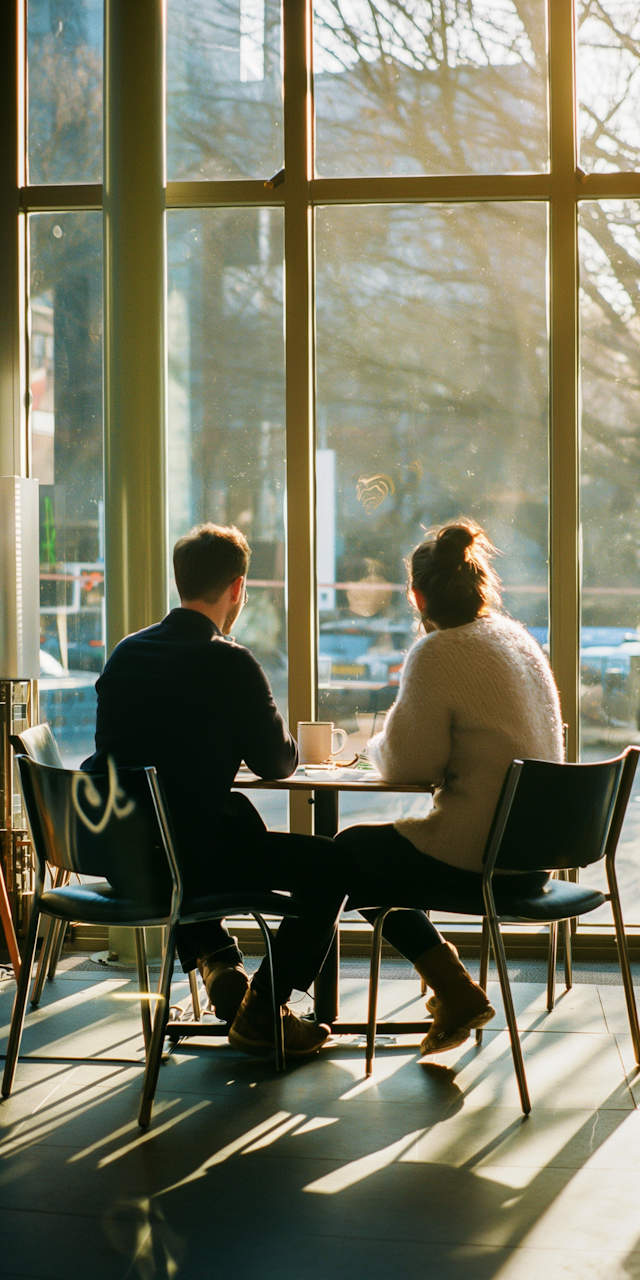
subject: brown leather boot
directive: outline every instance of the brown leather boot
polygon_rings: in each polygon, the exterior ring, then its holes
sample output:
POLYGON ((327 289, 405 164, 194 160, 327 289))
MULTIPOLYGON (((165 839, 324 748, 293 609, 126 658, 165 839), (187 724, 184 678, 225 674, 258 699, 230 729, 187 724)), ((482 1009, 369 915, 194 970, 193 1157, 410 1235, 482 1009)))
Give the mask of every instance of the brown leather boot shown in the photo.
POLYGON ((216 960, 215 954, 210 957, 204 957, 198 960, 198 968, 201 975, 211 1003, 217 1017, 230 1024, 233 1022, 249 986, 249 977, 241 962, 232 965, 216 960))
POLYGON ((449 942, 443 942, 423 953, 415 963, 415 968, 435 994, 426 1004, 434 1016, 433 1024, 421 1045, 421 1053, 426 1054, 441 1052, 456 1047, 467 1039, 471 1030, 484 1026, 495 1016, 495 1012, 482 988, 473 981, 459 959, 457 951, 449 942))
MULTIPOLYGON (((272 1011, 270 1000, 253 984, 248 989, 227 1036, 232 1047, 245 1053, 259 1056, 272 1052, 274 1048, 274 1032, 272 1011)), ((331 1027, 311 1020, 301 1019, 285 1004, 282 1009, 285 1056, 303 1058, 315 1054, 331 1035, 331 1027)))

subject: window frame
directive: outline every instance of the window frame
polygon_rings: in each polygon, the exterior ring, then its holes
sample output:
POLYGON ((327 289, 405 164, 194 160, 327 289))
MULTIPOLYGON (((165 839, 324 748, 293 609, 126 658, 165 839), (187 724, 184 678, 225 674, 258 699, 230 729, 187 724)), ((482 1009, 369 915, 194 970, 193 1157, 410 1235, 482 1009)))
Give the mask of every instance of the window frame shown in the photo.
MULTIPOLYGON (((548 0, 550 165, 549 172, 450 176, 315 178, 313 168, 312 0, 283 0, 284 120, 284 183, 271 188, 265 180, 167 182, 164 187, 165 209, 279 207, 284 209, 286 278, 287 587, 290 723, 314 718, 316 711, 317 594, 315 569, 314 408, 314 210, 321 205, 542 201, 549 208, 550 404, 549 451, 549 603, 551 660, 568 726, 567 759, 579 757, 580 598, 578 216, 581 201, 640 197, 640 173, 585 174, 577 164, 575 0, 548 0)), ((0 73, 2 110, 10 123, 0 143, 0 221, 8 248, 0 269, 5 302, 0 302, 0 366, 2 373, 0 461, 5 473, 30 474, 26 372, 28 362, 26 240, 26 217, 31 213, 103 208, 101 184, 30 185, 26 179, 26 0, 17 0, 5 10, 0 73)), ((138 57, 144 62, 150 36, 165 42, 165 0, 154 0, 139 23, 138 57)), ((303 796, 292 800, 291 829, 311 831, 312 811, 303 796)), ((161 562, 166 565, 167 535, 156 529, 147 575, 161 562)), ((115 576, 107 590, 107 613, 116 619, 124 617, 115 576)), ((114 11, 124 0, 105 0, 105 10, 114 11)), ((166 510, 165 491, 155 494, 162 510, 166 510)), ((105 59, 118 54, 105 45, 105 59)))

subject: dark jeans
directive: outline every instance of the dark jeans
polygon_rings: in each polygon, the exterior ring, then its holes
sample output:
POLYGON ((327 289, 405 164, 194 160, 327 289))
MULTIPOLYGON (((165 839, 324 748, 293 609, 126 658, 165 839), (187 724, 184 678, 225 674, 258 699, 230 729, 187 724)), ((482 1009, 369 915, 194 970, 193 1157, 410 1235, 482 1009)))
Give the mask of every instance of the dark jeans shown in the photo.
MULTIPOLYGON (((246 797, 232 793, 231 810, 216 827, 215 836, 209 841, 210 855, 197 861, 182 859, 185 878, 185 904, 191 891, 196 895, 245 889, 250 902, 251 891, 282 890, 290 892, 302 906, 299 919, 282 919, 274 943, 274 964, 277 994, 282 1003, 287 1001, 293 989, 307 991, 321 967, 332 942, 347 889, 340 851, 333 841, 324 837, 270 832, 246 797)), ((177 948, 184 970, 194 969, 198 958, 212 955, 231 964, 241 961, 242 957, 223 922, 211 921, 179 926, 177 948)), ((268 991, 268 970, 265 960, 253 980, 259 988, 268 991)))
MULTIPOLYGON (((356 826, 340 831, 334 843, 348 855, 349 909, 358 909, 367 920, 373 922, 376 912, 365 908, 385 906, 405 907, 410 909, 391 912, 385 919, 383 937, 413 963, 425 952, 443 940, 425 913, 428 909, 484 916, 481 873, 460 869, 422 853, 390 824, 356 826)), ((532 872, 518 877, 518 891, 523 895, 538 891, 548 880, 547 872, 532 872)), ((494 881, 497 908, 508 910, 508 895, 514 881, 505 876, 505 885, 500 885, 499 875, 494 881)))

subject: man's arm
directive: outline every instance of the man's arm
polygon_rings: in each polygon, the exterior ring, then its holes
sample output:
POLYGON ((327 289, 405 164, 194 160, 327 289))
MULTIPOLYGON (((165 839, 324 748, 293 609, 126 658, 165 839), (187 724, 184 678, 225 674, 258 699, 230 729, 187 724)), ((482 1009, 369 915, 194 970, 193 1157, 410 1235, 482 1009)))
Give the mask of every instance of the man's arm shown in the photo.
POLYGON ((238 662, 237 680, 238 744, 243 758, 249 768, 260 777, 274 779, 290 777, 298 764, 298 751, 296 743, 277 709, 267 677, 258 662, 249 651, 238 647, 236 651, 238 662))

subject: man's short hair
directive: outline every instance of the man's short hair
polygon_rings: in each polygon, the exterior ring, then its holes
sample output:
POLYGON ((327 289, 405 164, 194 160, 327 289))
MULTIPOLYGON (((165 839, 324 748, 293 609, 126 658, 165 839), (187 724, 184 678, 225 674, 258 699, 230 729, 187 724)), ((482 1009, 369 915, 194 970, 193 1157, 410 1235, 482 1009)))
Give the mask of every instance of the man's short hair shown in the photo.
POLYGON ((201 599, 214 604, 231 583, 241 576, 246 576, 250 558, 250 548, 244 535, 234 526, 224 527, 208 522, 195 527, 177 541, 173 553, 173 562, 176 583, 181 600, 189 601, 201 599))

